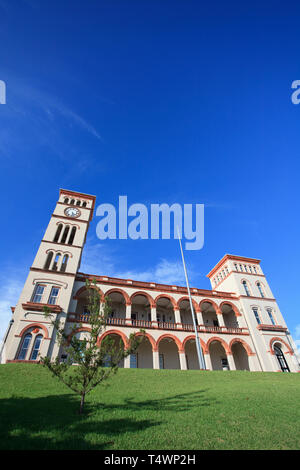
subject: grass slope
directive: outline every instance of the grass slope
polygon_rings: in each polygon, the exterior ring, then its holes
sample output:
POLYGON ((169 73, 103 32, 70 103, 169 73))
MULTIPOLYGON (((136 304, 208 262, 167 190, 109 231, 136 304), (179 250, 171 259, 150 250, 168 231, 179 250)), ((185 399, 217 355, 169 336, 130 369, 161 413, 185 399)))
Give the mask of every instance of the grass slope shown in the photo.
POLYGON ((87 398, 87 404, 84 416, 78 415, 79 399, 40 365, 20 364, 0 365, 0 449, 96 449, 115 450, 144 449, 148 450, 239 449, 300 449, 300 374, 260 373, 233 371, 215 371, 211 372, 162 370, 122 369, 104 385, 94 389, 87 398))

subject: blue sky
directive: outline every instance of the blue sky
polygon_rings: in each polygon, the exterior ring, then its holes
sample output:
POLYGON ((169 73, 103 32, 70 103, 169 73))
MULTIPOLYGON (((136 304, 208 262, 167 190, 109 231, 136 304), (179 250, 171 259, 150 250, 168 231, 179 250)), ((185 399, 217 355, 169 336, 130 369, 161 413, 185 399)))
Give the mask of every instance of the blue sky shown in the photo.
MULTIPOLYGON (((300 6, 298 2, 278 1, 267 2, 131 1, 72 1, 0 0, 0 80, 6 81, 7 103, 0 106, 0 145, 2 206, 1 301, 0 337, 10 317, 10 306, 15 304, 57 199, 59 187, 97 195, 97 203, 117 203, 119 195, 127 195, 129 204, 139 202, 148 206, 153 203, 205 203, 205 242, 202 250, 185 252, 191 285, 200 288, 210 288, 206 275, 225 253, 259 258, 272 290, 294 338, 300 341, 300 324, 298 306, 299 225, 298 216, 299 194, 300 106, 291 102, 292 82, 300 78, 299 48, 300 42, 300 6)), ((178 242, 174 240, 97 240, 96 217, 90 227, 81 269, 93 273, 170 283, 184 283, 178 242)))

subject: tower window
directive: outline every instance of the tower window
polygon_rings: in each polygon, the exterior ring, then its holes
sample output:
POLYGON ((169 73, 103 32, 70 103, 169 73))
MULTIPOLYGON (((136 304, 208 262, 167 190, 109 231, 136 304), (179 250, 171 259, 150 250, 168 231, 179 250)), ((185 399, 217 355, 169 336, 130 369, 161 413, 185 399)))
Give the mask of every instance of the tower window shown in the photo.
POLYGON ((239 266, 241 271, 243 272, 243 268, 241 264, 239 266))
POLYGON ((266 297, 265 296, 261 285, 259 281, 257 284, 257 286, 259 291, 262 298, 266 297))
POLYGON ((75 205, 75 199, 72 199, 70 202, 71 205, 75 205))
POLYGON ((59 224, 57 229, 56 232, 55 236, 53 240, 54 242, 58 242, 63 226, 63 224, 59 224))
POLYGON ((238 271, 238 266, 235 262, 234 267, 235 265, 235 270, 238 271))
POLYGON ((64 201, 65 204, 68 204, 69 202, 69 198, 65 198, 64 201))
POLYGON ((69 257, 68 255, 64 255, 60 271, 63 272, 67 271, 66 270, 67 264, 69 257))
POLYGON ((29 333, 25 335, 22 341, 22 343, 17 359, 21 360, 25 360, 29 347, 32 337, 33 336, 29 333))
POLYGON ((86 207, 87 206, 87 202, 85 200, 82 205, 82 207, 86 207))
POLYGON ((257 270, 255 266, 253 266, 254 273, 257 274, 257 270))
POLYGON ((250 296, 251 295, 246 281, 244 280, 242 283, 243 285, 247 296, 250 296))
POLYGON ((32 298, 32 302, 37 303, 41 303, 42 297, 44 292, 45 286, 40 284, 37 284, 35 288, 34 293, 32 298))
POLYGON ((59 288, 57 287, 52 287, 48 302, 48 304, 55 305, 56 303, 59 291, 59 288))
POLYGON ((256 308, 252 308, 253 312, 258 324, 261 324, 261 321, 258 313, 258 309, 256 308))
POLYGON ((57 271, 59 259, 60 259, 61 255, 62 254, 58 253, 55 258, 52 268, 53 271, 57 271))
POLYGON ((272 309, 268 308, 267 311, 272 324, 275 326, 276 324, 273 316, 272 309))
POLYGON ((48 253, 44 267, 44 269, 49 269, 53 256, 53 252, 52 251, 48 253))
POLYGON ((81 202, 80 200, 77 200, 76 205, 79 206, 80 206, 81 202))
POLYGON ((76 232, 76 227, 74 226, 71 231, 71 232, 68 243, 70 245, 74 244, 73 243, 76 232))
POLYGON ((65 243, 69 232, 70 226, 66 226, 64 231, 63 234, 61 241, 62 245, 63 244, 65 243))

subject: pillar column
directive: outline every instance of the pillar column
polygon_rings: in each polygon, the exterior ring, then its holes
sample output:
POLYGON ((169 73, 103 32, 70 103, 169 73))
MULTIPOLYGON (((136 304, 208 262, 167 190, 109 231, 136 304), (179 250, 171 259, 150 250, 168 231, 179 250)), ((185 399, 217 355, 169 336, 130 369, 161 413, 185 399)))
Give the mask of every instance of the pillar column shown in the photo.
POLYGON ((198 322, 198 325, 204 325, 203 315, 201 311, 197 312, 196 314, 198 322))
POLYGON ((157 322, 157 314, 156 309, 155 307, 151 307, 151 321, 157 322))
POLYGON ((227 359, 230 371, 231 370, 236 370, 235 364, 234 362, 233 355, 228 353, 227 354, 227 359))
POLYGON ((210 355, 209 353, 205 353, 204 356, 204 358, 206 366, 206 370, 212 370, 212 365, 210 355))
POLYGON ((224 327, 225 325, 224 321, 223 314, 218 314, 217 316, 218 322, 220 327, 224 327))
POLYGON ((257 357, 255 354, 252 354, 248 356, 249 367, 250 371, 261 371, 261 369, 258 362, 257 357))
POLYGON ((131 304, 129 305, 126 304, 126 319, 131 319, 131 304))
POLYGON ((178 309, 174 309, 175 321, 175 323, 181 323, 181 321, 180 310, 178 309))
POLYGON ((124 358, 124 368, 130 368, 130 355, 128 355, 128 356, 124 358))
POLYGON ((180 365, 180 369, 183 370, 187 370, 187 365, 186 356, 184 352, 180 352, 179 355, 180 365))
POLYGON ((154 351, 152 352, 153 356, 153 369, 157 369, 161 368, 159 366, 159 351, 154 351))

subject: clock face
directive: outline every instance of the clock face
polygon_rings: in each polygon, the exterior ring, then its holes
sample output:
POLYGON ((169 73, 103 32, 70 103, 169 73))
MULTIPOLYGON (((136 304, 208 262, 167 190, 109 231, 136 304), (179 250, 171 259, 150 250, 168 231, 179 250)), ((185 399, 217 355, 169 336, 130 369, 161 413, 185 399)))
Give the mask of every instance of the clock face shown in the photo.
POLYGON ((73 218, 79 217, 81 213, 79 209, 75 207, 70 207, 66 208, 64 212, 65 212, 65 214, 69 217, 75 217, 73 218))

